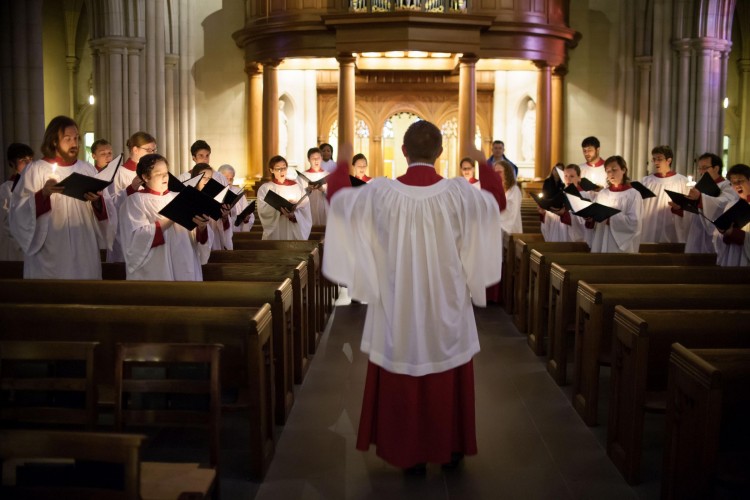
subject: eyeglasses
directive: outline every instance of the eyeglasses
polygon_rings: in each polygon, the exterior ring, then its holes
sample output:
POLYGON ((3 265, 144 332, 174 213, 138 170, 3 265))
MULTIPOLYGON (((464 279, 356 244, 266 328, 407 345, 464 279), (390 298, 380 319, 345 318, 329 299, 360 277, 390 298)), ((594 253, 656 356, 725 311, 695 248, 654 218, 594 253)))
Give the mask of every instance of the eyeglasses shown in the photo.
POLYGON ((288 170, 288 167, 281 167, 279 168, 272 168, 273 171, 278 172, 283 172, 288 170))
POLYGON ((158 150, 156 147, 152 148, 138 147, 144 151, 149 154, 153 154, 157 152, 158 150))

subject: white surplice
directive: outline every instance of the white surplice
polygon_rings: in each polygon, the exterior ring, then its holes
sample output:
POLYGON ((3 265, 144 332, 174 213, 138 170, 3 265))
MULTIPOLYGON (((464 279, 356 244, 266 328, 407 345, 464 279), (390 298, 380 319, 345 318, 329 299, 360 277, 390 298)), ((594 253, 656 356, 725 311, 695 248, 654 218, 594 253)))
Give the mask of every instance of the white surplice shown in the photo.
POLYGON ((547 210, 544 215, 544 220, 541 225, 541 231, 545 241, 550 242, 579 242, 584 241, 584 235, 583 231, 585 230, 577 219, 582 220, 571 213, 571 225, 562 223, 561 217, 547 210))
MULTIPOLYGON (((327 184, 324 184, 320 190, 312 190, 309 196, 310 210, 312 218, 312 225, 325 225, 327 220, 328 202, 326 198, 327 188, 327 184)), ((326 171, 314 172, 308 170, 302 174, 313 182, 319 181, 330 174, 326 171)), ((307 188, 308 183, 304 178, 298 178, 304 188, 307 188)))
POLYGON ((271 181, 265 183, 258 189, 257 198, 257 209, 263 228, 263 234, 262 239, 275 240, 307 240, 310 234, 312 223, 309 198, 305 198, 295 210, 296 223, 291 221, 263 200, 270 189, 287 200, 300 200, 306 192, 299 182, 287 181, 289 185, 280 185, 271 181))
POLYGON ((642 227, 641 241, 645 242, 666 243, 682 243, 686 241, 690 221, 673 213, 669 204, 671 200, 665 190, 668 190, 684 194, 688 194, 687 178, 679 173, 665 177, 659 177, 652 174, 646 176, 641 180, 642 184, 653 192, 657 196, 643 200, 642 227))
POLYGON ((487 191, 477 191, 461 178, 443 179, 430 186, 411 186, 385 178, 377 178, 366 186, 340 189, 333 198, 327 228, 322 271, 330 281, 347 285, 351 297, 368 302, 368 307, 361 346, 371 362, 393 373, 419 376, 449 370, 467 363, 480 350, 472 304, 486 306, 485 288, 498 282, 501 276, 501 261, 497 257, 502 247, 499 210, 495 199, 487 191))
POLYGON ((586 178, 598 186, 607 187, 607 177, 603 161, 602 161, 600 165, 594 166, 584 163, 580 164, 579 167, 581 172, 581 176, 586 178))
POLYGON ((522 193, 517 183, 505 192, 506 198, 506 209, 500 213, 500 221, 504 236, 506 242, 509 234, 519 233, 523 233, 522 223, 521 206, 522 193))
MULTIPOLYGON (((127 188, 131 185, 136 176, 136 171, 131 169, 135 169, 137 164, 129 158, 125 163, 118 168, 113 179, 113 183, 107 188, 114 202, 117 215, 128 196, 128 192, 127 188)), ((118 232, 116 230, 115 239, 111 249, 108 248, 106 262, 124 262, 124 256, 118 232)), ((114 219, 110 224, 118 225, 118 220, 114 219)))
POLYGON ((722 179, 717 185, 721 190, 721 194, 717 197, 713 197, 703 194, 701 196, 701 211, 705 217, 685 211, 683 216, 687 218, 689 225, 689 229, 685 246, 685 253, 716 253, 717 250, 714 244, 714 236, 715 226, 704 217, 714 220, 724 213, 726 208, 736 203, 739 197, 728 180, 722 179))
MULTIPOLYGON (((741 228, 746 233, 744 245, 730 244, 724 243, 722 234, 714 228, 713 240, 717 255, 717 264, 721 266, 750 266, 750 230, 750 222, 741 228)), ((724 213, 729 209, 738 201, 736 200, 725 207, 724 213)))
POLYGON ((123 246, 128 280, 202 281, 201 265, 207 263, 210 254, 213 235, 209 229, 207 242, 201 245, 196 238, 196 229, 190 231, 176 223, 162 231, 164 243, 152 248, 156 232, 156 221, 160 210, 176 197, 177 193, 156 194, 142 190, 128 197, 121 208, 119 218, 119 233, 123 246))
POLYGON ((10 217, 11 191, 13 184, 13 180, 8 180, 0 185, 0 261, 22 261, 24 256, 20 247, 10 233, 10 217))
MULTIPOLYGON (((45 160, 37 160, 26 167, 12 195, 12 209, 10 223, 11 232, 24 253, 24 278, 41 279, 101 279, 101 260, 99 250, 110 247, 115 236, 109 225, 109 219, 116 218, 115 207, 106 189, 101 199, 106 208, 108 220, 99 221, 94 213, 91 203, 56 193, 50 196, 51 209, 37 218, 35 195, 53 175, 52 171, 53 165, 45 160)), ((58 166, 54 177, 61 181, 74 172, 89 176, 95 176, 97 172, 93 166, 86 162, 79 160, 71 166, 58 166)))
POLYGON ((612 192, 608 187, 597 193, 596 203, 612 207, 621 211, 605 221, 595 224, 594 235, 590 244, 592 253, 638 253, 640 244, 642 203, 641 195, 636 189, 632 188, 622 191, 612 192))

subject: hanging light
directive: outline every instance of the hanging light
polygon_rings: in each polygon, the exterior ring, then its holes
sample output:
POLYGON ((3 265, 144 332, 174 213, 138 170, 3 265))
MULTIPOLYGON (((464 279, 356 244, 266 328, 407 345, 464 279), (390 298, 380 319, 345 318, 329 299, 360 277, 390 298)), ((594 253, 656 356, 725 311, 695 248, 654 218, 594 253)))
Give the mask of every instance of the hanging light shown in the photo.
POLYGON ((729 101, 728 97, 725 97, 723 101, 723 108, 726 109, 729 107, 729 101))
POLYGON ((88 101, 90 105, 94 105, 95 103, 95 98, 93 94, 90 94, 88 98, 88 101))

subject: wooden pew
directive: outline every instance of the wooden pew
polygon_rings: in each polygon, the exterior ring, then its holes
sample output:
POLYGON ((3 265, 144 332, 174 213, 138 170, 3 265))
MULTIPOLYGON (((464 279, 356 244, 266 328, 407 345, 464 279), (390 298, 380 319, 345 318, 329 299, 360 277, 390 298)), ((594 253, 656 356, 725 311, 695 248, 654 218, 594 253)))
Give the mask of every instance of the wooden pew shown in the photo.
POLYGON ((638 483, 642 451, 645 412, 664 413, 669 355, 672 343, 679 342, 689 348, 739 347, 750 348, 750 311, 713 310, 630 310, 618 305, 614 313, 611 382, 611 398, 609 402, 607 437, 607 453, 630 484, 638 483))
POLYGON ((515 325, 520 333, 526 333, 528 328, 529 288, 529 259, 531 250, 537 249, 541 252, 584 252, 590 250, 586 242, 550 242, 538 241, 528 242, 522 239, 515 239, 515 245, 513 271, 514 275, 513 279, 515 292, 513 317, 515 325))
MULTIPOLYGON (((202 266, 205 282, 220 281, 239 281, 248 282, 252 285, 269 281, 291 279, 292 283, 291 317, 283 316, 285 324, 282 330, 288 337, 278 340, 279 344, 284 343, 285 363, 293 366, 293 370, 286 370, 288 376, 292 376, 294 383, 301 384, 309 366, 308 346, 309 310, 309 291, 307 283, 307 267, 303 260, 292 270, 288 264, 214 263, 209 263, 202 266)), ((277 371, 277 383, 282 375, 277 371)), ((274 321, 276 318, 276 311, 273 311, 274 321)))
POLYGON ((319 290, 320 282, 320 268, 317 249, 311 252, 299 251, 238 250, 230 251, 212 251, 209 263, 261 263, 284 264, 294 267, 294 273, 293 284, 298 278, 302 287, 307 283, 306 305, 307 315, 307 353, 311 355, 315 353, 316 348, 323 331, 321 327, 322 319, 324 313, 322 304, 317 298, 322 294, 319 290), (306 262, 306 279, 301 272, 297 272, 299 261, 306 262))
POLYGON ((689 349, 674 343, 669 363, 669 392, 667 411, 666 438, 662 478, 662 499, 748 498, 750 480, 748 476, 750 468, 750 442, 747 425, 750 414, 750 399, 748 389, 750 382, 750 349, 689 349), (736 482, 741 482, 740 488, 736 488, 736 482))
POLYGON ((580 280, 577 295, 575 338, 575 374, 573 386, 573 405, 587 425, 596 425, 599 393, 599 366, 610 362, 612 346, 612 328, 615 305, 622 305, 630 309, 670 308, 739 309, 746 308, 750 285, 700 284, 602 284, 592 285, 580 280))
POLYGON ((504 307, 507 313, 513 314, 515 305, 514 301, 515 297, 514 290, 514 278, 515 272, 514 268, 515 260, 515 241, 521 239, 528 241, 544 241, 543 236, 539 233, 514 233, 509 235, 508 239, 503 246, 502 276, 503 288, 502 294, 504 307))
MULTIPOLYGON (((288 268, 279 269, 263 268, 263 279, 275 281, 249 281, 249 277, 241 283, 223 281, 205 282, 90 281, 68 280, 8 280, 0 291, 0 303, 82 304, 117 305, 160 305, 192 307, 260 307, 267 303, 271 305, 273 332, 275 407, 276 423, 284 424, 294 402, 293 384, 295 361, 292 348, 302 340, 294 337, 293 322, 293 304, 294 292, 288 268)), ((106 267, 113 268, 124 265, 121 263, 109 263, 106 267)), ((232 275, 236 280, 244 276, 232 275)), ((227 271, 227 276, 237 271, 227 271)), ((225 266, 225 264, 215 264, 212 266, 225 266)), ((260 272, 256 266, 256 273, 260 272)))
MULTIPOLYGON (((528 328, 528 344, 537 355, 542 355, 546 352, 547 322, 547 314, 549 290, 549 270, 551 261, 543 256, 547 252, 541 247, 535 247, 528 256, 528 300, 526 324, 528 328)), ((645 243, 640 246, 639 254, 654 253, 669 253, 682 254, 684 250, 684 244, 662 243, 645 243)), ((559 253, 566 251, 553 248, 550 252, 559 253)))
MULTIPOLYGON (((574 323, 576 307, 576 296, 579 278, 590 282, 608 281, 613 283, 656 282, 673 279, 653 274, 652 266, 673 266, 677 265, 698 266, 713 266, 718 276, 728 276, 732 274, 720 270, 719 266, 714 266, 715 254, 602 254, 580 253, 555 253, 544 255, 545 262, 551 263, 549 275, 547 327, 548 371, 559 385, 566 384, 567 360, 567 343, 566 330, 574 323), (646 273, 641 270, 645 267, 650 267, 646 273)), ((541 253, 536 258, 538 262, 542 262, 541 253)))
MULTIPOLYGON (((254 226, 252 231, 239 233, 234 233, 233 238, 233 244, 242 243, 246 241, 251 241, 262 240, 263 233, 262 226, 260 230, 256 231, 254 226)), ((325 232, 311 231, 307 241, 317 241, 323 239, 325 235, 325 232)))
MULTIPOLYGON (((320 271, 320 267, 322 263, 323 242, 309 241, 279 240, 249 240, 235 246, 235 251, 240 250, 269 250, 306 251, 311 253, 311 257, 308 261, 308 269, 310 273, 315 275, 316 279, 315 288, 318 290, 317 303, 321 304, 320 310, 324 313, 318 317, 319 324, 317 332, 324 331, 328 316, 332 310, 333 306, 333 302, 331 292, 331 285, 322 275, 320 271)), ((320 339, 316 338, 316 342, 320 339)))
POLYGON ((18 304, 0 303, 0 322, 3 326, 2 340, 22 340, 99 342, 95 355, 95 368, 98 380, 104 385, 113 385, 115 347, 117 343, 142 342, 169 343, 211 343, 222 344, 221 383, 223 391, 236 390, 248 415, 249 441, 246 446, 249 453, 249 474, 254 478, 262 478, 270 463, 274 450, 273 414, 274 398, 272 363, 273 355, 271 307, 267 304, 259 308, 239 307, 193 307, 125 305, 18 304))

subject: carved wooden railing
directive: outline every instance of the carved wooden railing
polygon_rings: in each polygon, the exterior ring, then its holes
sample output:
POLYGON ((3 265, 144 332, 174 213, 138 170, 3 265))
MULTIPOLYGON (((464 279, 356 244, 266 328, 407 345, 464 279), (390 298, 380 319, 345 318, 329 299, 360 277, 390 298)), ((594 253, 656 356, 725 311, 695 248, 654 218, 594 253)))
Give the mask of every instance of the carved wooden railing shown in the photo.
POLYGON ((367 13, 390 12, 408 11, 438 13, 466 13, 468 8, 468 0, 349 0, 349 11, 355 13, 367 13))

